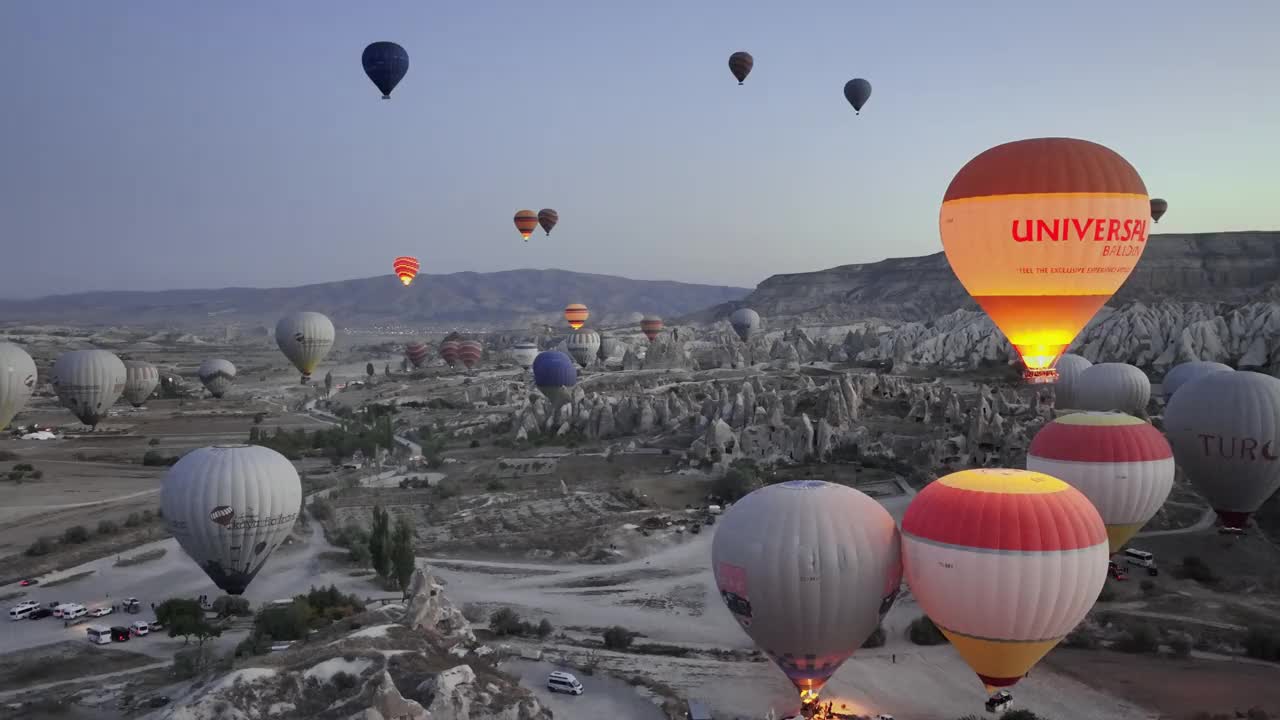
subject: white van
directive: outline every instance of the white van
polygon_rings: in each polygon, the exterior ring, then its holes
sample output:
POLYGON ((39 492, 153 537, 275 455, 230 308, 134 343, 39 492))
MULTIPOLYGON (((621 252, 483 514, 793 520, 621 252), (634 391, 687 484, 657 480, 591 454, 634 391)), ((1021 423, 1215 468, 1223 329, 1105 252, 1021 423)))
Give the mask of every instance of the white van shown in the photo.
POLYGON ((60 619, 64 617, 65 612, 69 609, 76 607, 76 603, 64 603, 58 605, 53 608, 53 617, 60 619))
POLYGON ((88 614, 88 610, 85 606, 78 604, 70 604, 63 607, 63 611, 61 616, 64 621, 73 620, 84 617, 88 614))
POLYGON ((560 692, 573 695, 580 695, 584 693, 584 688, 575 676, 570 673, 558 671, 554 671, 549 674, 547 681, 547 687, 552 692, 560 692))
POLYGON ((90 643, 97 644, 108 644, 112 643, 111 628, 100 625, 91 625, 85 628, 90 643))
POLYGON ((1146 551, 1134 549, 1126 549, 1124 552, 1128 564, 1148 568, 1156 567, 1153 554, 1146 551))
POLYGON ((34 611, 40 607, 39 603, 35 601, 25 601, 10 609, 9 616, 12 620, 19 620, 28 618, 34 611))

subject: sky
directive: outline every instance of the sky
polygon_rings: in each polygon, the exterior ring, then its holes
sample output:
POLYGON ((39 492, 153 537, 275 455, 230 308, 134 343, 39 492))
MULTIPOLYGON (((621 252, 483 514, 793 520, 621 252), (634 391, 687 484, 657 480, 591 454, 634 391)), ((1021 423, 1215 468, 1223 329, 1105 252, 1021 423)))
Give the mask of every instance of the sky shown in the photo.
POLYGON ((218 2, 9 0, 0 4, 0 298, 93 290, 289 286, 389 273, 394 255, 417 255, 424 273, 544 268, 751 287, 771 275, 940 251, 937 222, 942 193, 959 167, 987 147, 1027 137, 1070 136, 1101 142, 1127 158, 1171 209, 1156 229, 1170 233, 1280 228, 1275 176, 1280 163, 1280 94, 1274 91, 1280 66, 1280 4, 1273 0, 1001 2, 647 0, 643 2, 424 0, 222 0, 218 2), (411 69, 385 102, 360 68, 361 50, 377 39, 399 42, 410 53, 411 69), (511 222, 516 209, 557 208, 560 225, 523 243, 511 222), (853 76, 870 79, 874 93, 859 117, 845 102, 841 87, 853 76), (753 53, 756 67, 741 88, 728 72, 727 57, 738 49, 753 53))

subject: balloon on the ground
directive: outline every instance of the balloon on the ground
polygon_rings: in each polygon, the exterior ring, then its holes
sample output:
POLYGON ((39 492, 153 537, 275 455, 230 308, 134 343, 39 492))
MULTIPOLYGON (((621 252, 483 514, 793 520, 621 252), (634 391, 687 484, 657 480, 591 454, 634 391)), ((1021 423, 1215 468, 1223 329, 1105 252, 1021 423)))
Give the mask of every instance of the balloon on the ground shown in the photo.
POLYGON ((199 366, 197 374, 202 383, 214 398, 222 398, 234 382, 236 375, 236 368, 230 361, 223 359, 207 359, 199 366))
POLYGON ((871 95, 872 90, 871 85, 867 80, 860 78, 854 78, 846 83, 844 87, 844 96, 849 103, 855 110, 855 114, 859 114, 861 110, 871 95))
POLYGON ((1154 222, 1158 223, 1161 217, 1167 212, 1168 204, 1166 200, 1159 198, 1152 198, 1150 201, 1150 211, 1152 219, 1154 222))
POLYGON ((580 303, 571 303, 564 309, 564 317, 572 329, 576 330, 582 327, 590 315, 587 307, 580 303))
POLYGON ((1173 486, 1175 467, 1172 449, 1162 434, 1149 423, 1126 414, 1109 412, 1081 412, 1062 416, 1045 425, 1032 439, 1026 461, 1027 469, 1055 477, 1068 483, 1091 501, 1106 526, 1110 552, 1115 553, 1154 516, 1163 505, 1173 486))
POLYGON ((517 364, 526 369, 530 368, 539 351, 537 344, 530 342, 522 342, 514 345, 510 352, 511 357, 517 364))
POLYGON ((61 403, 67 408, 84 424, 94 427, 107 415, 109 409, 121 396, 126 382, 127 372, 123 362, 114 354, 104 349, 70 351, 62 354, 56 359, 51 372, 51 383, 61 403))
POLYGON ((728 61, 729 69, 741 86, 752 69, 754 64, 753 56, 747 52, 743 51, 738 51, 731 54, 728 61))
POLYGON ((538 225, 538 215, 531 210, 518 210, 514 217, 514 223, 523 239, 527 242, 530 236, 538 225))
POLYGON ((1161 382, 1161 390, 1166 403, 1172 398, 1179 388, 1186 384, 1206 375, 1221 372, 1234 372, 1233 368, 1225 364, 1211 361, 1190 361, 1175 366, 1168 371, 1161 382))
POLYGON ((570 333, 566 341, 567 350, 570 356, 585 368, 594 361, 601 346, 601 337, 595 330, 584 328, 579 328, 570 333))
POLYGON ((654 315, 643 316, 643 318, 640 322, 641 331, 647 338, 650 342, 654 342, 663 329, 664 325, 662 318, 654 315))
POLYGON ((393 42, 381 41, 368 45, 362 53, 362 65, 366 74, 382 94, 382 100, 390 99, 390 94, 407 73, 409 62, 408 54, 403 47, 393 42))
POLYGON ((597 355, 598 359, 602 362, 616 358, 620 358, 624 356, 627 350, 626 345, 618 339, 607 336, 602 336, 597 355))
POLYGON ((427 359, 429 352, 427 345, 421 342, 416 341, 412 341, 406 344, 405 351, 405 356, 414 368, 421 368, 427 359))
POLYGON ((850 487, 816 480, 796 480, 759 488, 732 505, 718 524, 712 546, 712 566, 720 596, 739 625, 782 670, 806 701, 812 699, 825 683, 872 634, 898 594, 902 577, 899 533, 891 515, 877 501, 850 487))
POLYGON ((757 312, 749 308, 740 308, 731 314, 729 320, 732 327, 738 336, 744 341, 749 341, 752 337, 760 328, 760 317, 757 312))
POLYGON ((558 213, 555 209, 545 208, 538 212, 537 219, 545 234, 549 236, 550 232, 556 225, 558 221, 558 213))
POLYGON ((281 318, 276 325, 275 338, 279 348, 301 373, 301 383, 306 384, 310 379, 312 373, 328 354, 332 348, 335 340, 335 329, 330 319, 321 313, 305 311, 292 313, 281 318))
MULTIPOLYGON (((156 389, 160 382, 159 370, 149 362, 137 360, 124 361, 126 372, 126 381, 122 394, 125 400, 135 407, 141 407, 156 389)), ((4 424, 0 423, 0 428, 4 424)))
POLYGON ((1078 396, 1079 378, 1084 371, 1094 364, 1082 355, 1068 353, 1061 355, 1056 364, 1057 378, 1055 385, 1056 408, 1065 409, 1077 408, 1078 396))
POLYGON ((1096 509, 1083 494, 1058 478, 1026 470, 984 468, 953 473, 929 484, 913 498, 902 520, 903 556, 906 579, 916 600, 990 691, 1013 685, 1086 616, 1105 584, 1109 553, 1106 529, 1096 509))
POLYGON ((1094 315, 1124 282, 1146 248, 1150 210, 1145 185, 1135 169, 1117 153, 1092 142, 1066 138, 1042 138, 1012 142, 992 148, 971 159, 954 177, 944 195, 939 221, 944 252, 957 278, 1008 339, 1027 368, 1023 375, 1029 382, 1053 382, 1055 362, 1094 315))
POLYGON ((454 367, 458 361, 459 340, 447 338, 440 343, 438 350, 440 356, 449 367, 454 367))
POLYGON ((417 275, 420 268, 420 263, 416 258, 408 256, 399 256, 393 262, 393 269, 396 275, 405 287, 409 286, 417 275))
POLYGON ((465 368, 469 370, 478 365, 483 355, 483 346, 479 341, 473 340, 463 340, 457 344, 457 350, 456 354, 457 360, 463 364, 465 368))
POLYGON ((532 363, 535 387, 556 406, 570 402, 573 388, 577 381, 577 369, 572 359, 567 354, 557 351, 545 351, 538 354, 532 363))
POLYGON ((1218 514, 1224 527, 1245 528, 1248 519, 1280 486, 1280 379, 1250 371, 1212 373, 1183 385, 1168 403, 1163 418, 1164 430, 1172 446, 1177 464, 1218 514))
POLYGON ((25 350, 14 343, 0 342, 0 430, 6 429, 15 415, 23 409, 33 393, 37 379, 37 369, 33 360, 25 350))
POLYGON ((1135 415, 1144 413, 1151 396, 1151 382, 1143 371, 1135 366, 1123 363, 1100 363, 1087 368, 1080 373, 1074 387, 1075 405, 1072 409, 1099 411, 1117 411, 1135 415))
POLYGON ((274 551, 290 533, 300 509, 302 494, 299 476, 292 463, 275 450, 255 445, 201 447, 183 456, 166 474, 161 490, 161 506, 166 525, 183 549, 206 573, 219 588, 231 595, 241 595, 274 551))

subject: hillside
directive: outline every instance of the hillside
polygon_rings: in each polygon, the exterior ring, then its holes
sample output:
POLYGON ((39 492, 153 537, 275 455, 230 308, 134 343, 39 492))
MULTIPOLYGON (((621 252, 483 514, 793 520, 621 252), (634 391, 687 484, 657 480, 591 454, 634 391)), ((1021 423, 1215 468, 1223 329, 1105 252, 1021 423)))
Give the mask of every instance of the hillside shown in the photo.
POLYGON ((560 324, 563 307, 570 302, 583 302, 591 308, 593 325, 632 323, 634 313, 674 316, 745 296, 750 290, 743 288, 642 280, 558 270, 524 270, 489 273, 466 272, 443 275, 421 275, 406 289, 390 275, 369 278, 274 289, 236 288, 193 290, 97 292, 53 296, 32 300, 0 300, 0 322, 162 325, 241 321, 272 324, 283 313, 302 309, 326 313, 341 325, 405 325, 425 327, 465 324, 473 327, 512 328, 540 322, 560 324))

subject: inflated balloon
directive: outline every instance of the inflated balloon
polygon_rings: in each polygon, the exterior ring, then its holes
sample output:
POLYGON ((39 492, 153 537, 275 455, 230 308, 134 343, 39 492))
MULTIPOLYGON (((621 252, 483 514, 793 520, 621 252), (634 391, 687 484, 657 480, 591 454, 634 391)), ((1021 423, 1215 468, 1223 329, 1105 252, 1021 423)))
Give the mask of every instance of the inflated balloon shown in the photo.
POLYGON ((457 360, 463 364, 465 368, 469 370, 474 368, 481 360, 483 353, 483 345, 479 342, 475 340, 463 340, 457 344, 457 360))
POLYGON ((601 337, 595 330, 580 328, 570 333, 566 341, 566 347, 568 354, 584 368, 594 361, 601 346, 601 337))
POLYGON ((535 386, 556 406, 564 405, 571 400, 573 387, 577 381, 577 370, 573 360, 567 354, 557 351, 545 351, 538 354, 532 364, 535 386))
POLYGON ((382 94, 382 100, 390 99, 390 94, 406 74, 409 67, 409 57, 404 48, 394 42, 380 41, 367 45, 362 55, 362 63, 364 71, 382 94))
POLYGON ((564 311, 564 317, 572 329, 576 330, 582 327, 585 323, 589 316, 588 308, 584 305, 579 303, 572 303, 567 306, 564 311))
POLYGON ((556 210, 548 208, 544 208, 538 212, 537 217, 540 225, 548 237, 558 221, 558 214, 556 210))
POLYGON ((1115 411, 1133 414, 1144 414, 1152 392, 1150 380, 1140 368, 1124 363, 1101 363, 1090 366, 1080 373, 1074 387, 1074 409, 1096 411, 1115 411))
POLYGON ((419 272, 420 264, 416 258, 409 256, 402 256, 396 258, 393 262, 393 269, 395 273, 404 286, 409 286, 419 272))
POLYGON ((0 430, 7 428, 14 416, 24 408, 34 390, 37 379, 37 369, 33 360, 25 350, 14 343, 0 342, 0 430))
POLYGON ((1153 221, 1158 223, 1161 217, 1167 212, 1168 204, 1166 200, 1158 198, 1152 198, 1150 201, 1150 213, 1153 221))
POLYGON ((109 409, 119 398, 123 391, 127 377, 127 371, 122 361, 114 354, 104 350, 68 351, 57 358, 51 371, 51 383, 61 403, 86 425, 94 427, 107 415, 109 409))
POLYGON ((1094 315, 1125 281, 1145 249, 1150 220, 1146 188, 1135 169, 1115 152, 1093 142, 1064 138, 1042 138, 1012 142, 992 148, 972 159, 955 176, 944 194, 939 223, 945 255, 960 282, 1012 344, 1026 368, 1024 378, 1030 382, 1054 382, 1054 363, 1094 315))
POLYGON ((327 316, 316 312, 295 312, 280 319, 275 330, 275 338, 278 346, 282 352, 302 374, 300 383, 305 384, 309 382, 313 371, 332 349, 335 339, 335 330, 332 322, 327 316))
POLYGON ((530 210, 519 210, 514 217, 514 223, 522 237, 526 242, 535 229, 538 225, 538 218, 537 214, 530 210))
POLYGON ((730 55, 728 62, 729 68, 734 77, 738 80, 738 84, 742 85, 744 81, 753 68, 754 62, 752 55, 744 51, 738 51, 730 55))
POLYGON ((1223 525, 1230 528, 1245 528, 1248 519, 1280 486, 1280 379, 1249 371, 1210 373, 1182 386, 1171 399, 1164 413, 1163 423, 1178 465, 1219 516, 1223 525))
POLYGON ((1234 372, 1233 368, 1222 363, 1209 361, 1193 361, 1180 364, 1170 369, 1161 382, 1161 390, 1166 403, 1170 400, 1179 388, 1186 384, 1206 375, 1221 372, 1234 372))
POLYGON ((902 578, 899 532, 891 515, 871 497, 846 486, 815 480, 800 480, 765 486, 731 505, 718 525, 712 545, 712 566, 722 599, 742 629, 779 666, 808 703, 836 671, 871 635, 896 598, 902 578))
POLYGON ((186 553, 195 560, 217 586, 228 594, 241 595, 276 549, 290 533, 300 509, 302 493, 299 475, 290 461, 276 451, 258 445, 231 445, 199 448, 184 455, 166 474, 161 491, 161 508, 166 525, 186 553))
POLYGON ((664 326, 662 318, 652 315, 644 317, 640 323, 641 331, 648 339, 651 342, 655 341, 658 336, 661 332, 664 326))
POLYGON ((1014 684, 1086 616, 1105 584, 1109 553, 1106 529, 1096 509, 1082 493, 1059 479, 1033 471, 983 468, 952 473, 929 484, 913 498, 902 520, 903 558, 906 580, 919 604, 991 692, 1014 684))
POLYGON ((214 398, 222 398, 233 383, 236 376, 236 368, 231 362, 224 359, 207 359, 199 366, 197 374, 202 383, 214 398))
POLYGON ((126 381, 122 394, 125 400, 135 407, 141 407, 156 389, 160 382, 159 371, 154 365, 146 361, 128 360, 124 362, 126 373, 126 381))
POLYGON ((538 346, 534 343, 528 342, 514 344, 510 352, 512 359, 523 368, 527 369, 531 367, 534 360, 537 356, 539 352, 538 346))
POLYGON ((446 363, 450 367, 454 367, 458 360, 459 340, 446 339, 441 342, 438 350, 440 356, 446 363))
POLYGON ((1086 369, 1092 366, 1092 362, 1080 355, 1068 353, 1062 355, 1056 363, 1057 379, 1055 385, 1056 407, 1063 409, 1078 408, 1078 396, 1079 378, 1086 369))
POLYGON ((1026 468, 1063 480, 1082 493, 1091 501, 1105 524, 1111 553, 1115 553, 1155 515, 1165 502, 1173 486, 1175 467, 1172 450, 1164 436, 1147 422, 1126 414, 1107 412, 1083 412, 1061 416, 1044 426, 1034 437, 1028 450, 1026 468))
POLYGON ((860 111, 871 95, 871 84, 867 80, 860 78, 856 78, 847 82, 844 88, 844 95, 846 99, 855 110, 855 114, 860 114, 860 111))
POLYGON ((757 312, 748 308, 740 308, 732 313, 729 319, 731 325, 736 333, 744 342, 749 340, 760 329, 760 318, 757 312))
POLYGON ((405 351, 406 359, 411 363, 414 368, 421 368, 428 356, 429 352, 428 347, 423 343, 414 341, 406 344, 405 351))
POLYGON ((620 358, 625 355, 627 349, 625 344, 613 337, 605 336, 601 338, 600 346, 597 352, 597 358, 602 362, 612 359, 620 358))

